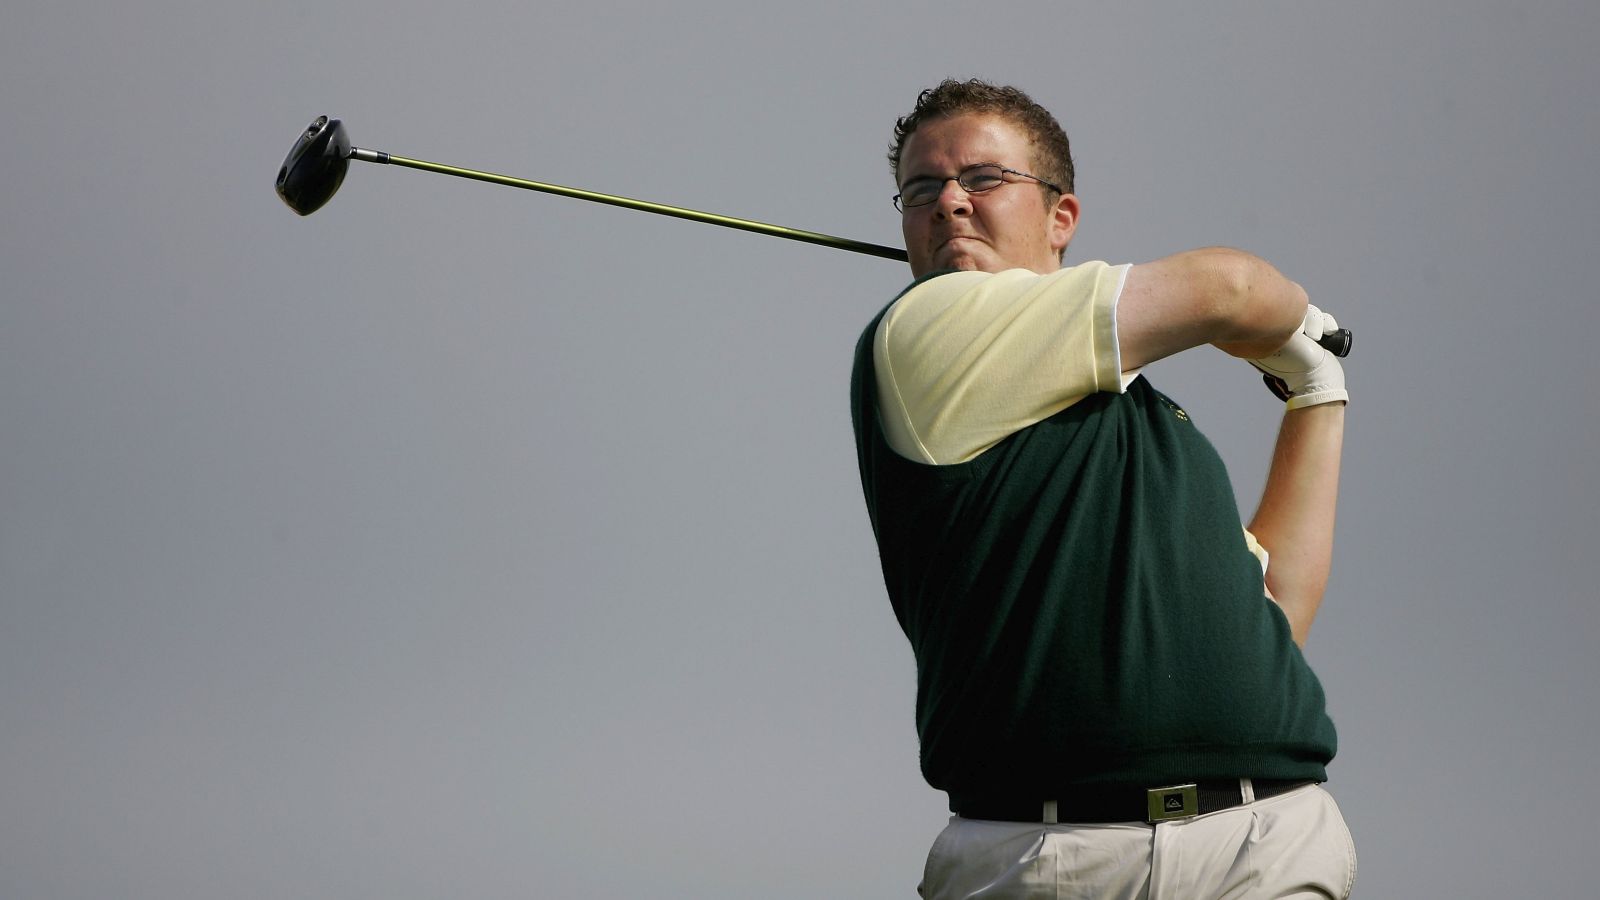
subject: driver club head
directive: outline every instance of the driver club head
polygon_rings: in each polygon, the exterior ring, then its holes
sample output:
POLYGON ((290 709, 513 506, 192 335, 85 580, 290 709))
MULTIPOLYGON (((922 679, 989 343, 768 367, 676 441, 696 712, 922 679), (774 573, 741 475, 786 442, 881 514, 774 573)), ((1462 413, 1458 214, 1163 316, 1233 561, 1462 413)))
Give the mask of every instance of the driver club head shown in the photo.
POLYGON ((323 206, 338 191, 347 171, 352 146, 340 120, 321 115, 303 131, 289 152, 277 177, 276 190, 281 199, 297 214, 305 217, 323 206))

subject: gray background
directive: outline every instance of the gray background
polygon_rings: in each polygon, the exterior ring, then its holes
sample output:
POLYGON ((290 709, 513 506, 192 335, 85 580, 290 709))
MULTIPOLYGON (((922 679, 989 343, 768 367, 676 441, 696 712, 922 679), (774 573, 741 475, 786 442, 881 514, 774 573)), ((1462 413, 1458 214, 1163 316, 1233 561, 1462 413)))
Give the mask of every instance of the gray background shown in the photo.
MULTIPOLYGON (((909 897, 944 810, 916 772, 912 658, 886 603, 856 479, 845 390, 857 330, 908 278, 897 263, 534 194, 358 163, 332 206, 300 221, 269 187, 298 130, 320 113, 343 116, 358 145, 886 243, 899 241, 883 145, 919 89, 951 74, 1019 83, 1059 114, 1074 140, 1085 216, 1068 260, 1141 261, 1203 244, 1240 245, 1276 263, 1357 334, 1336 571, 1310 650, 1342 735, 1332 783, 1361 849, 1360 895, 1378 897, 1593 896, 1597 655, 1596 310, 1588 271, 1596 251, 1600 13, 1593 3, 1078 4, 632 4, 192 3, 10 5, 0 29, 0 264, 0 898, 909 897)), ((1223 451, 1248 511, 1261 484, 1278 413, 1251 369, 1203 349, 1152 369, 1223 451)))

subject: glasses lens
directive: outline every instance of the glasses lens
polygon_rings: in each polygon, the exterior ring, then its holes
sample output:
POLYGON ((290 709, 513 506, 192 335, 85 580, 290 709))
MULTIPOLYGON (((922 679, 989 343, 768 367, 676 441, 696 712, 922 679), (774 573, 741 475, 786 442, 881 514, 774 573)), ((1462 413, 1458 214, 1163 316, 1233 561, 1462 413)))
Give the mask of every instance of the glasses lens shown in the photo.
POLYGON ((902 207, 912 207, 929 204, 936 199, 942 187, 942 183, 931 179, 924 178, 908 182, 902 189, 899 202, 902 207))
POLYGON ((994 189, 1003 183, 1003 169, 999 166, 986 165, 969 168, 960 174, 959 181, 963 189, 970 193, 982 192, 994 189))

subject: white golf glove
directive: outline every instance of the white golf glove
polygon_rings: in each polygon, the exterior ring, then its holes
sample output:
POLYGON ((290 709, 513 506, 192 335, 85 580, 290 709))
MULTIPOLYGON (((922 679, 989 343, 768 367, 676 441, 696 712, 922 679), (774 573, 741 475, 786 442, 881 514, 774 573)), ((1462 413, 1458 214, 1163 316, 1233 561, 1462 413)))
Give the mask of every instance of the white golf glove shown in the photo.
POLYGON ((1299 331, 1281 348, 1269 357, 1248 361, 1263 373, 1268 387, 1292 409, 1338 401, 1348 401, 1342 369, 1337 356, 1317 343, 1317 339, 1338 330, 1336 320, 1313 305, 1308 305, 1307 314, 1299 331))

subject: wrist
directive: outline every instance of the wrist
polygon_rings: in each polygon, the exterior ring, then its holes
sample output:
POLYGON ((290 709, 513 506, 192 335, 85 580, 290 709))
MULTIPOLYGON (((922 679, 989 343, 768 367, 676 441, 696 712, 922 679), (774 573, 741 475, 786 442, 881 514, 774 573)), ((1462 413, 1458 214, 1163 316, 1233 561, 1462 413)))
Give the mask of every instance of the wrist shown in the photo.
POLYGON ((1336 407, 1342 410, 1348 404, 1348 392, 1341 386, 1337 388, 1312 389, 1294 394, 1286 403, 1286 409, 1290 411, 1323 407, 1336 407))
POLYGON ((1316 404, 1294 405, 1290 402, 1285 404, 1285 418, 1310 419, 1318 417, 1331 419, 1336 418, 1343 418, 1348 402, 1347 400, 1333 400, 1316 404))

